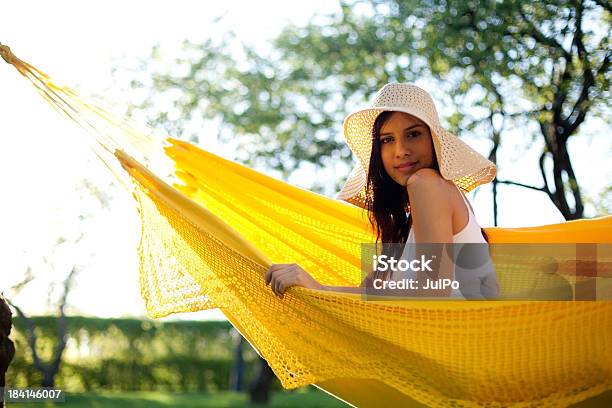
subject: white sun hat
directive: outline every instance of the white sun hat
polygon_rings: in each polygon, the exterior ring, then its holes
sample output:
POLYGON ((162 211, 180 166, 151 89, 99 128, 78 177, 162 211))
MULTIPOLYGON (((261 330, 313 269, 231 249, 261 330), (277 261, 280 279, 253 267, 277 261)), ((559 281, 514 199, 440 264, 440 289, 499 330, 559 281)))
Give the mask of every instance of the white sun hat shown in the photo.
POLYGON ((345 118, 343 128, 346 141, 352 151, 356 155, 358 162, 349 175, 337 198, 367 209, 366 198, 367 176, 372 148, 372 130, 376 118, 382 111, 401 111, 416 117, 423 121, 430 129, 441 176, 452 181, 463 191, 468 192, 480 185, 493 181, 496 174, 496 166, 453 134, 447 131, 441 126, 436 108, 430 94, 416 85, 406 83, 389 83, 379 90, 370 107, 353 112, 345 118))

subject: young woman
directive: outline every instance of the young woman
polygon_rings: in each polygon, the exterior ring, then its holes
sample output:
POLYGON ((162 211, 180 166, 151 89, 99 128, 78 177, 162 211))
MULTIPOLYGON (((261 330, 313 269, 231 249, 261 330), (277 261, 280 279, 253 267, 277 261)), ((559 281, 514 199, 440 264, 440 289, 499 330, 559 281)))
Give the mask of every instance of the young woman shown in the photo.
MULTIPOLYGON (((427 244, 462 243, 479 243, 475 250, 462 251, 470 256, 470 268, 457 261, 457 246, 442 251, 436 265, 439 272, 437 277, 456 281, 457 285, 433 288, 429 285, 418 285, 409 291, 410 296, 447 296, 459 298, 493 298, 500 292, 494 269, 488 256, 486 235, 477 222, 472 209, 463 193, 492 180, 495 176, 495 165, 486 159, 441 126, 433 100, 427 92, 415 85, 392 83, 384 86, 375 97, 373 106, 350 114, 344 121, 344 136, 360 162, 349 177, 338 197, 366 209, 380 244, 403 243, 403 251, 392 250, 382 252, 402 256, 395 259, 416 259, 427 244)), ((365 287, 377 281, 379 288, 382 281, 415 279, 422 283, 427 277, 423 273, 396 270, 383 274, 373 271, 359 287, 322 286, 297 264, 274 264, 266 272, 265 281, 280 298, 290 286, 301 286, 314 289, 363 293, 365 287)))

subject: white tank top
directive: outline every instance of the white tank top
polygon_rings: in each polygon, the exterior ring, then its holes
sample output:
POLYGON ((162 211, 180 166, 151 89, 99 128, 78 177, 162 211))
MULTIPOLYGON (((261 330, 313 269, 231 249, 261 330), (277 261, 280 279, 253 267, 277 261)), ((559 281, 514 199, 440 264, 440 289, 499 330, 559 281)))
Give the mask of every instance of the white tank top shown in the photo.
MULTIPOLYGON (((491 299, 499 296, 499 286, 493 264, 490 258, 487 245, 455 245, 455 262, 454 279, 459 282, 459 289, 453 289, 450 295, 451 298, 466 299, 491 299)), ((453 244, 488 244, 481 233, 481 229, 464 194, 459 190, 468 210, 468 223, 463 229, 453 236, 453 244)), ((401 259, 415 259, 415 247, 409 244, 415 244, 414 229, 411 227, 401 259)), ((416 271, 398 271, 392 274, 391 280, 410 279, 416 279, 416 271)))

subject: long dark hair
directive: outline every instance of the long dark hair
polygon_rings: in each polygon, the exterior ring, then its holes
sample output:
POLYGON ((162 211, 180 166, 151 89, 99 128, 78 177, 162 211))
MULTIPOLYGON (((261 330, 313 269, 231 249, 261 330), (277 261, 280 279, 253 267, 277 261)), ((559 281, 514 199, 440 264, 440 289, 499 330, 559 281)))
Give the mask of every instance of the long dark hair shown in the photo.
MULTIPOLYGON (((412 218, 409 214, 409 198, 406 188, 400 185, 391 178, 386 171, 382 162, 380 132, 383 125, 395 111, 383 111, 377 116, 372 129, 372 148, 368 172, 366 194, 366 206, 368 210, 368 217, 373 229, 376 233, 377 242, 382 244, 383 252, 399 259, 402 253, 397 253, 400 249, 395 246, 393 251, 385 251, 387 243, 406 243, 412 224, 412 218)), ((432 139, 433 162, 432 168, 439 171, 439 166, 432 139)), ((488 243, 488 238, 485 232, 481 229, 484 238, 488 243)))

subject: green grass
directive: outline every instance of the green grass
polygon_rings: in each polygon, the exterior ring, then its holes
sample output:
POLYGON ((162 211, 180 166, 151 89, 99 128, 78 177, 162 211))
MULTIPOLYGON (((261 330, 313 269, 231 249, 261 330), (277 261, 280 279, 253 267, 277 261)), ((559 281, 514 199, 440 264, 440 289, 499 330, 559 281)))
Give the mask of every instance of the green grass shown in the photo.
POLYGON ((182 407, 189 408, 217 408, 260 407, 280 408, 301 407, 305 408, 326 407, 347 407, 343 403, 319 390, 309 390, 305 392, 278 392, 273 394, 269 405, 252 405, 248 403, 248 395, 243 393, 229 392, 221 392, 213 394, 195 393, 134 392, 122 392, 118 393, 108 392, 73 394, 67 393, 65 403, 7 403, 5 407, 34 408, 52 407, 69 408, 108 408, 112 407, 131 408, 141 407, 154 408, 182 407))
MULTIPOLYGON (((301 389, 296 392, 277 392, 273 394, 269 405, 252 405, 248 403, 248 397, 245 393, 221 392, 213 394, 195 393, 132 392, 108 392, 73 394, 67 394, 65 403, 8 403, 5 407, 34 408, 52 407, 65 408, 138 408, 144 407, 157 408, 179 407, 192 408, 240 408, 244 407, 259 408, 290 408, 294 407, 307 408, 321 408, 346 407, 348 406, 319 390, 312 388, 307 390, 301 389)), ((612 390, 600 395, 570 406, 570 408, 591 408, 612 407, 612 390)))

